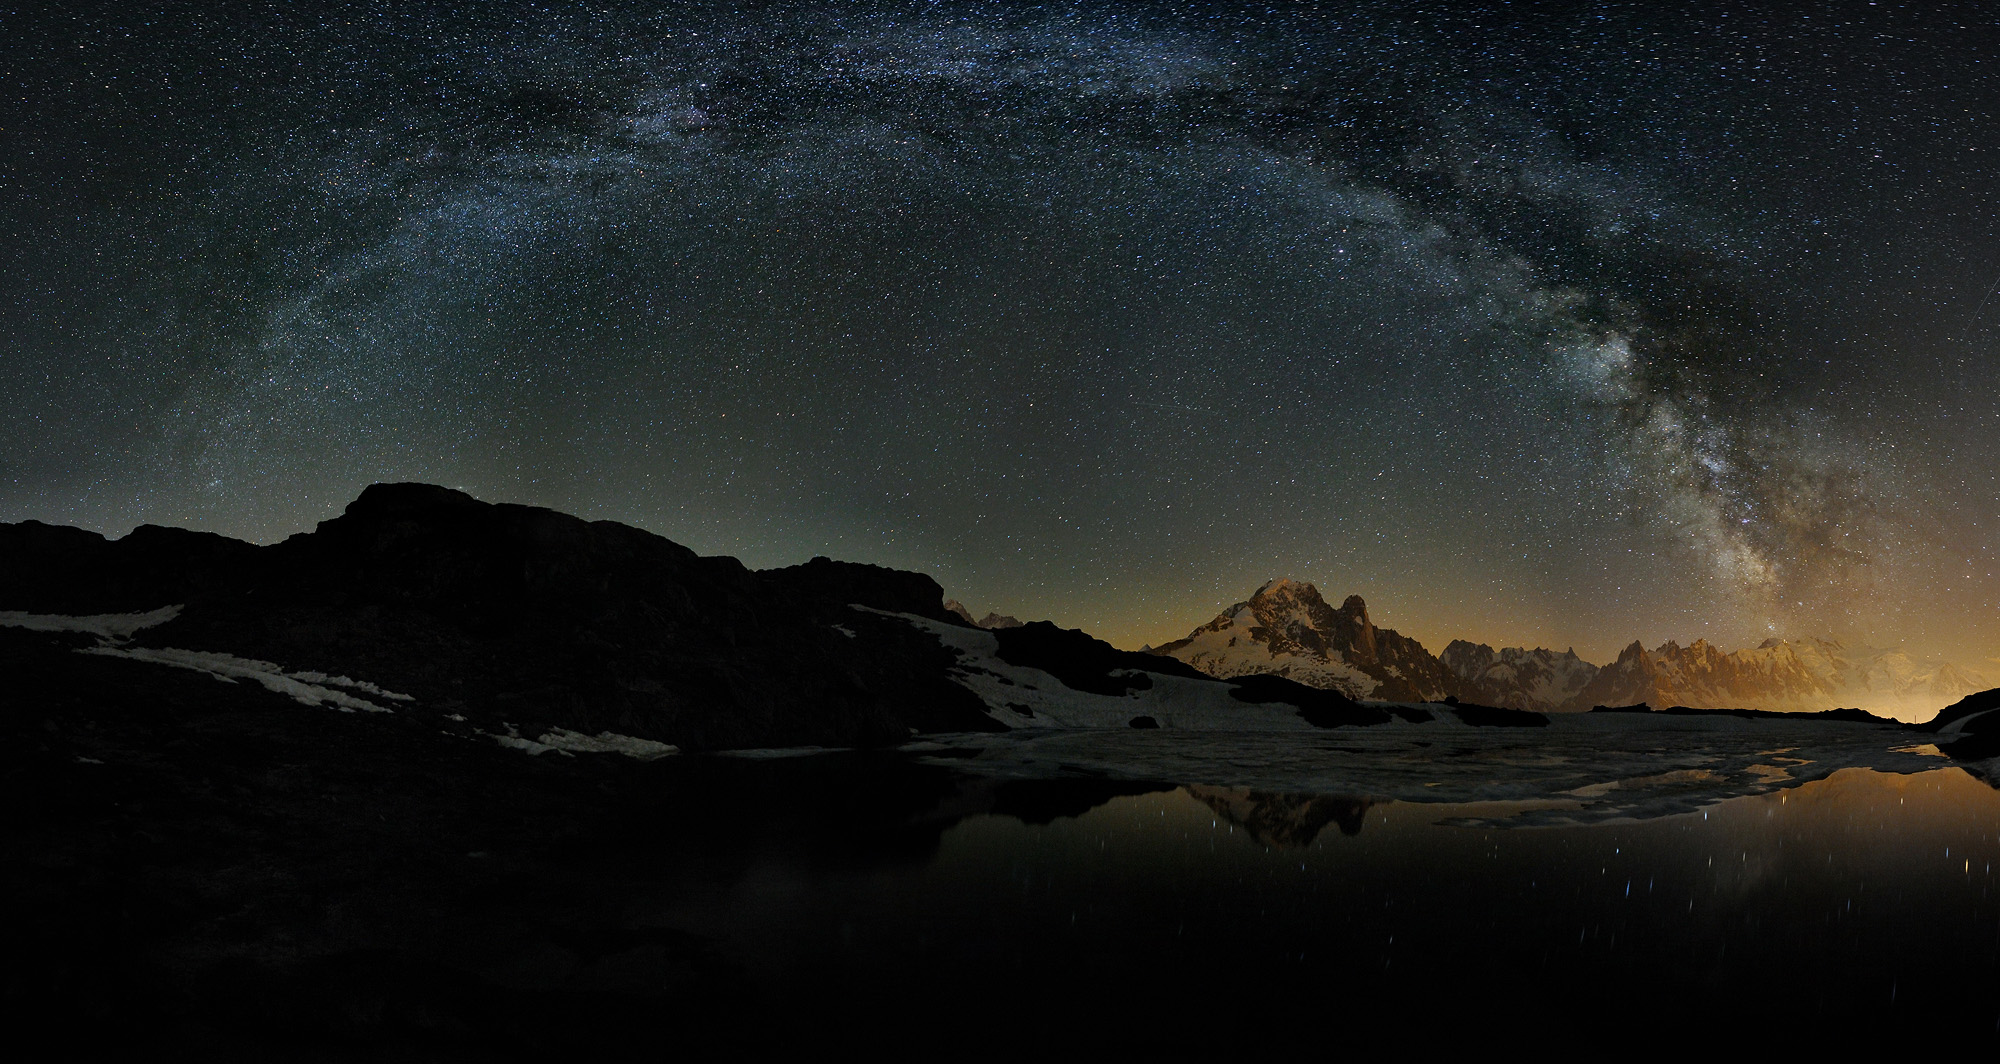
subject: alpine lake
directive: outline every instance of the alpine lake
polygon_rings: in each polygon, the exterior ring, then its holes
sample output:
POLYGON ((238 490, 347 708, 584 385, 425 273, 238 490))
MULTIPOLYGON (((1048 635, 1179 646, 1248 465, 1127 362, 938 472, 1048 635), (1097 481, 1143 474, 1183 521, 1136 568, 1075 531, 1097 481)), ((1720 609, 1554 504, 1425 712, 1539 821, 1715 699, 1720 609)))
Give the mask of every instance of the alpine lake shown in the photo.
POLYGON ((1799 1044, 1991 1043, 2000 1015, 2000 794, 1969 767, 1863 729, 1729 722, 1707 730, 1586 721, 1542 729, 1334 729, 1317 736, 1152 732, 946 734, 887 751, 787 750, 675 756, 642 763, 613 755, 535 756, 438 738, 397 765, 300 732, 295 720, 231 771, 209 750, 175 769, 176 745, 124 769, 110 747, 38 785, 44 796, 87 795, 13 873, 31 919, 12 931, 18 1020, 185 1050, 205 1059, 489 1059, 579 1054, 592 1059, 667 1059, 718 1036, 746 1051, 909 1045, 960 1055, 1202 1049, 1270 1055, 1306 1044, 1729 1048, 1752 1036, 1799 1044))

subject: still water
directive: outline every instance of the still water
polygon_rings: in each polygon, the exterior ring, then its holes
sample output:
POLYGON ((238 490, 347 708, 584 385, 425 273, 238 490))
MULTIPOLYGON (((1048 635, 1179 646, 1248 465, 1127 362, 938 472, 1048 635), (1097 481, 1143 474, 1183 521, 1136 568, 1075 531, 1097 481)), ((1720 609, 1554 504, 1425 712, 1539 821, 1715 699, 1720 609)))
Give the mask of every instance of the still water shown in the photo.
POLYGON ((967 779, 929 815, 945 826, 932 845, 832 860, 778 844, 722 873, 689 875, 663 887, 638 919, 703 937, 777 1000, 814 1003, 845 1025, 873 1016, 962 1036, 1056 1045, 1084 1024, 1097 1037, 1246 1038, 1332 1018, 1456 1041, 1509 1033, 1591 1045, 1604 1037, 1695 1043, 1760 1027, 1814 1040, 1880 1035, 1922 1041, 1993 1040, 2000 1017, 2000 909, 1993 890, 2000 853, 2000 792, 1955 767, 1902 775, 1852 767, 1804 784, 1646 820, 1502 827, 1531 803, 1427 803, 1204 786, 967 779))

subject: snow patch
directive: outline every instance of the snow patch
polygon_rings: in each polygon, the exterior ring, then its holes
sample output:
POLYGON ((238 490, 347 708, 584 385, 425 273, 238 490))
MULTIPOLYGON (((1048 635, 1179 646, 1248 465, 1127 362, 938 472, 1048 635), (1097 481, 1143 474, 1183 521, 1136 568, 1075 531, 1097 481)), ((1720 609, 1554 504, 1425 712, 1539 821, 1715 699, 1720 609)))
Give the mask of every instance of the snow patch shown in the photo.
POLYGON ((104 640, 121 642, 129 639, 136 631, 172 621, 184 608, 180 605, 170 605, 146 613, 86 615, 33 614, 17 611, 0 611, 0 626, 18 627, 33 631, 52 632, 77 632, 94 635, 104 640))
POLYGON ((288 673, 275 663, 243 658, 224 653, 175 649, 102 645, 80 649, 80 653, 122 658, 165 665, 202 672, 225 682, 249 679, 271 691, 310 706, 330 705, 341 711, 392 712, 388 708, 336 688, 347 687, 391 700, 410 701, 411 696, 384 690, 372 684, 315 672, 288 673))
POLYGON ((350 688, 373 696, 392 701, 405 702, 414 702, 413 696, 384 689, 368 681, 357 680, 341 675, 330 675, 320 672, 307 670, 288 673, 289 677, 308 684, 337 686, 350 688))
POLYGON ((604 731, 593 736, 558 727, 542 735, 537 742, 561 751, 585 753, 618 753, 642 761, 656 760, 679 753, 678 747, 665 743, 604 731))
POLYGON ((500 745, 506 748, 520 750, 531 756, 538 756, 552 751, 566 757, 573 756, 570 752, 558 748, 550 744, 546 744, 519 736, 514 726, 509 723, 506 734, 486 733, 500 745))
POLYGON ((594 736, 562 728, 551 729, 533 741, 520 736, 515 725, 506 724, 507 734, 485 733, 503 747, 520 750, 532 757, 553 751, 564 756, 572 756, 576 753, 616 753, 644 761, 656 760, 679 753, 678 747, 665 743, 603 731, 594 736))
POLYGON ((100 645, 78 649, 79 653, 122 658, 200 671, 226 683, 249 678, 269 690, 311 706, 331 706, 342 711, 392 712, 388 708, 349 692, 357 692, 387 701, 410 702, 413 696, 384 689, 370 682, 314 671, 288 672, 275 663, 238 657, 227 653, 166 648, 133 647, 127 644, 136 632, 171 621, 183 611, 182 605, 171 605, 143 613, 88 615, 31 614, 18 611, 0 611, 0 625, 44 632, 76 632, 98 636, 100 645))

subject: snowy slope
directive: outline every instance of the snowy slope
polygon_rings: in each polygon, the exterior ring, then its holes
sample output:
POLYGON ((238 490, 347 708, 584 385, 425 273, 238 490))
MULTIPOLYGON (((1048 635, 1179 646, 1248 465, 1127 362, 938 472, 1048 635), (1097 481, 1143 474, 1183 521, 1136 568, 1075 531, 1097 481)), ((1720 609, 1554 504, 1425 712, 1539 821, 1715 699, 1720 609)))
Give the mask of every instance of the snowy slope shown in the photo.
POLYGON ((1237 699, 1227 684, 1144 670, 1128 670, 1133 674, 1143 673, 1146 686, 1117 696, 1076 690, 1042 669, 1009 663, 999 656, 999 640, 991 631, 948 624, 911 614, 892 614, 933 635, 959 657, 949 677, 984 700, 993 719, 1012 728, 1129 728, 1134 717, 1147 717, 1164 729, 1315 731, 1292 705, 1284 703, 1251 704, 1237 699))

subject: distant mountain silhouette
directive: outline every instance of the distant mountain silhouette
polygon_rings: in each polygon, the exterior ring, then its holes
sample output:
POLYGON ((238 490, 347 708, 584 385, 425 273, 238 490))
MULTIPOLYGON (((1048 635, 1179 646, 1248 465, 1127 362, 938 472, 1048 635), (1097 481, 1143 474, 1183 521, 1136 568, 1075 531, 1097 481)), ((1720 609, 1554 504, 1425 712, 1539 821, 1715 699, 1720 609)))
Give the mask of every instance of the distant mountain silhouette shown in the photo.
POLYGON ((990 611, 981 618, 975 618, 966 606, 954 599, 944 602, 945 609, 968 623, 984 629, 992 629, 1018 627, 1025 623, 1014 617, 990 611))

